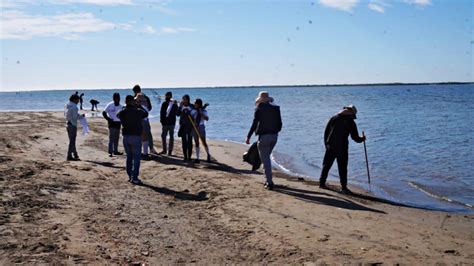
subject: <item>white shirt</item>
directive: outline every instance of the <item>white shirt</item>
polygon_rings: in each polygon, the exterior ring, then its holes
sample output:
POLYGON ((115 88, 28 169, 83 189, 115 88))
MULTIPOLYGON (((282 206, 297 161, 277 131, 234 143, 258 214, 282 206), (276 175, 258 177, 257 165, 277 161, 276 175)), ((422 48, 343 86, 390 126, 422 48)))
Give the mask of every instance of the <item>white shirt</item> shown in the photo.
POLYGON ((109 103, 108 103, 105 108, 104 111, 108 114, 109 118, 113 119, 114 122, 120 122, 120 120, 117 116, 116 114, 122 109, 122 105, 120 103, 117 107, 113 101, 109 103))
POLYGON ((72 125, 77 127, 77 120, 79 116, 78 112, 78 108, 76 104, 73 102, 69 102, 66 106, 65 114, 66 122, 70 122, 72 125))
MULTIPOLYGON (((208 112, 206 110, 202 110, 201 108, 201 118, 199 126, 200 125, 205 125, 205 119, 204 121, 203 116, 204 114, 207 118, 208 116, 208 112)), ((191 112, 191 114, 194 120, 196 120, 197 119, 198 111, 195 109, 194 108, 191 112)))

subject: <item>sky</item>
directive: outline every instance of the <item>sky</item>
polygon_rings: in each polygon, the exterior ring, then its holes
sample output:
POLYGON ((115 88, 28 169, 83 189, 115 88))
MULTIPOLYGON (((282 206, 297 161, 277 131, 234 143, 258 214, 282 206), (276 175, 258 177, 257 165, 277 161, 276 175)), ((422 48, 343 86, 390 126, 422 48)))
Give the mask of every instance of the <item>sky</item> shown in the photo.
POLYGON ((406 82, 470 82, 474 81, 473 60, 474 31, 473 22, 474 9, 472 0, 277 0, 271 1, 247 0, 17 0, 1 0, 0 27, 1 91, 64 89, 89 89, 128 88, 137 83, 146 88, 329 84, 406 82))

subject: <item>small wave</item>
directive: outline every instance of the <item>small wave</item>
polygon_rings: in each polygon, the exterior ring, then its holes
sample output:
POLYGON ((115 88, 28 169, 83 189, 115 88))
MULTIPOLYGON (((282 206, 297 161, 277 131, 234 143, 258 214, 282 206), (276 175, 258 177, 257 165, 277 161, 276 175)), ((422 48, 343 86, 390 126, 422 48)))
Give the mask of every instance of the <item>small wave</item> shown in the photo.
POLYGON ((439 195, 437 195, 425 188, 421 185, 411 181, 409 181, 408 184, 412 187, 433 198, 443 201, 462 206, 467 207, 470 209, 474 209, 474 206, 470 204, 466 203, 451 199, 447 197, 439 195))

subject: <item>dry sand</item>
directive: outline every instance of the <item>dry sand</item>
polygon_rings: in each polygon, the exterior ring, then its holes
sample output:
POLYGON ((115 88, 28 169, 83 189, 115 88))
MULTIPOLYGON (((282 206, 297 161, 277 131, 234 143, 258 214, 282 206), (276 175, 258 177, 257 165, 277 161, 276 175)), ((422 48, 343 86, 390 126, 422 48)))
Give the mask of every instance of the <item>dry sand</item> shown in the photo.
MULTIPOLYGON (((61 113, 24 113, 1 113, 0 125, 0 264, 22 263, 101 264, 107 263, 120 264, 135 263, 158 264, 192 263, 205 264, 266 264, 377 263, 432 264, 436 263, 459 264, 474 264, 474 216, 422 210, 385 203, 365 195, 345 196, 330 190, 320 190, 315 183, 299 181, 277 172, 275 182, 280 185, 273 191, 263 190, 263 174, 249 171, 250 166, 241 162, 241 155, 246 148, 236 144, 213 141, 210 146, 217 163, 185 164, 181 161, 180 142, 176 142, 177 157, 156 156, 152 161, 142 161, 141 176, 145 186, 134 186, 128 183, 124 168, 124 156, 109 158, 107 154, 107 131, 105 119, 90 117, 91 135, 78 137, 78 149, 82 162, 65 162, 67 138, 61 113)), ((155 144, 160 148, 158 125, 154 125, 155 144)))

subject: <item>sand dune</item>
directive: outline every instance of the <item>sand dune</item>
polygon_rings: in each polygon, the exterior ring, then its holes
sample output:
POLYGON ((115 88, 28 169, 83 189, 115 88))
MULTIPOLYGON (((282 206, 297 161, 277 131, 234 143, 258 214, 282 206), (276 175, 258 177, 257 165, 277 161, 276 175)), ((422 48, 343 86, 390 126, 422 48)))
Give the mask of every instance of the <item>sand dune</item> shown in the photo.
MULTIPOLYGON (((96 263, 139 263, 154 264, 197 263, 202 264, 247 263, 351 263, 461 264, 474 264, 474 216, 430 211, 400 206, 382 202, 367 195, 344 196, 330 190, 320 190, 314 183, 299 181, 280 173, 276 174, 276 191, 263 190, 263 174, 251 172, 249 166, 240 161, 246 147, 226 142, 211 142, 211 150, 217 161, 198 165, 185 163, 181 160, 180 143, 176 142, 177 157, 156 156, 151 161, 142 161, 141 176, 144 186, 133 186, 128 183, 124 168, 124 156, 109 158, 106 151, 107 139, 106 121, 100 118, 90 118, 91 132, 88 136, 78 136, 78 149, 82 162, 66 162, 67 137, 61 113, 1 113, 0 123, 0 264, 23 263, 96 263)), ((153 125, 155 144, 159 144, 159 125, 153 125)))

